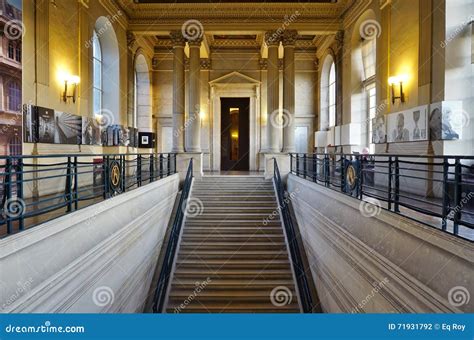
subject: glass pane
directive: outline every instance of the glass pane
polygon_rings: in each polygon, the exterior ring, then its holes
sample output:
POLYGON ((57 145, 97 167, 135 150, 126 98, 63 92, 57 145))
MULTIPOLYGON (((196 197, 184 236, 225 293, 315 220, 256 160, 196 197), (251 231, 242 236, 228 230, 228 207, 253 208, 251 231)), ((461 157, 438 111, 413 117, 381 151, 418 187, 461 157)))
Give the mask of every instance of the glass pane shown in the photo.
POLYGON ((100 61, 96 59, 93 59, 93 85, 95 88, 102 89, 102 66, 100 61))
POLYGON ((99 113, 101 109, 102 92, 98 89, 94 88, 93 91, 93 106, 94 114, 99 113))
POLYGON ((95 31, 94 31, 92 39, 93 43, 92 45, 93 49, 93 57, 97 59, 102 60, 101 49, 100 42, 97 35, 95 31))

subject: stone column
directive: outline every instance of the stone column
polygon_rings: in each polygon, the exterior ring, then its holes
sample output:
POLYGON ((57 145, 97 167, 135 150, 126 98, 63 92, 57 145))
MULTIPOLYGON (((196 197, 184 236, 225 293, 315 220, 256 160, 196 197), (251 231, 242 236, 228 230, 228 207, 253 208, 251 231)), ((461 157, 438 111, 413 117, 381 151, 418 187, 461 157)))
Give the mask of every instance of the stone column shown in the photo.
POLYGON ((283 111, 282 115, 283 131, 283 152, 286 153, 295 152, 295 129, 294 125, 295 117, 295 59, 294 57, 295 43, 297 36, 297 30, 288 30, 283 33, 282 41, 284 49, 283 92, 283 111))
POLYGON ((265 42, 268 48, 267 71, 267 153, 276 153, 280 152, 279 143, 279 126, 280 122, 279 115, 279 68, 278 49, 280 41, 280 35, 275 31, 270 31, 265 33, 265 42))
POLYGON ((184 139, 185 133, 184 126, 185 104, 185 63, 184 52, 185 40, 180 30, 170 32, 170 34, 173 46, 173 144, 172 151, 178 153, 184 152, 184 139))
POLYGON ((201 133, 200 129, 201 125, 200 118, 200 48, 202 40, 202 36, 188 41, 189 49, 189 75, 188 118, 186 132, 186 152, 201 152, 201 147, 200 142, 201 133))

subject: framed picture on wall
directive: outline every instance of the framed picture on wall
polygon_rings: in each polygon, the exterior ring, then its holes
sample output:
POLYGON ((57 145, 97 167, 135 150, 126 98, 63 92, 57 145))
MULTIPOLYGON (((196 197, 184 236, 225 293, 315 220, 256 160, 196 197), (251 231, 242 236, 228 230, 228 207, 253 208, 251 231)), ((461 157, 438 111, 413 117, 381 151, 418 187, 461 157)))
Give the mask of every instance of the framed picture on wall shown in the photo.
POLYGON ((54 143, 56 131, 56 127, 54 111, 55 110, 42 107, 37 107, 37 111, 38 137, 38 143, 54 143))
POLYGON ((139 141, 139 148, 153 148, 154 146, 155 137, 154 133, 148 132, 140 132, 138 133, 139 141))
POLYGON ((387 137, 386 126, 385 117, 386 116, 382 115, 380 116, 372 119, 372 143, 376 144, 385 143, 387 142, 387 137))
POLYGON ((29 104, 23 104, 23 141, 26 143, 34 143, 38 142, 38 124, 37 107, 33 105, 29 104))
POLYGON ((432 140, 456 140, 462 138, 462 134, 463 120, 465 119, 461 101, 445 101, 441 102, 430 104, 429 126, 430 138, 432 140))
POLYGON ((82 122, 82 137, 81 144, 86 145, 100 145, 101 143, 100 129, 94 121, 94 119, 90 117, 83 117, 82 122))
POLYGON ((387 117, 387 138, 389 143, 398 142, 406 142, 428 140, 428 129, 427 125, 428 121, 427 116, 427 105, 424 105, 408 110, 390 114, 387 117))
POLYGON ((54 142, 57 144, 81 144, 82 138, 82 117, 68 113, 59 111, 55 111, 55 127, 54 142))

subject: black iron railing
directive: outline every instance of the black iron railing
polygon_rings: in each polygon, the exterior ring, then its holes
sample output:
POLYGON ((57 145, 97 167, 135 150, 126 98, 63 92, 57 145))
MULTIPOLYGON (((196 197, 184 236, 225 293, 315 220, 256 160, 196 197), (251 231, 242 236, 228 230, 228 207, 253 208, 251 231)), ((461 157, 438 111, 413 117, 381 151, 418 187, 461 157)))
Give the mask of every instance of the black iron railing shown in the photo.
POLYGON ((166 297, 166 294, 178 245, 180 234, 182 227, 187 206, 187 202, 189 195, 193 177, 193 160, 191 158, 187 171, 178 205, 176 209, 175 215, 164 257, 153 301, 153 313, 162 313, 166 297))
POLYGON ((428 156, 398 155, 382 154, 378 155, 332 154, 314 153, 316 154, 290 154, 291 168, 291 173, 338 191, 362 200, 367 200, 380 208, 385 209, 450 233, 470 240, 474 240, 474 156, 428 156))
POLYGON ((81 208, 109 198, 176 173, 176 154, 86 154, 23 156, 0 156, 0 237, 14 233, 44 222, 81 208))
POLYGON ((276 189, 279 205, 281 212, 288 241, 291 259, 297 284, 302 307, 304 313, 309 313, 313 312, 313 302, 311 292, 298 243, 295 227, 293 223, 288 204, 289 204, 289 198, 285 197, 284 192, 284 187, 282 182, 278 165, 276 159, 274 159, 274 182, 276 189))

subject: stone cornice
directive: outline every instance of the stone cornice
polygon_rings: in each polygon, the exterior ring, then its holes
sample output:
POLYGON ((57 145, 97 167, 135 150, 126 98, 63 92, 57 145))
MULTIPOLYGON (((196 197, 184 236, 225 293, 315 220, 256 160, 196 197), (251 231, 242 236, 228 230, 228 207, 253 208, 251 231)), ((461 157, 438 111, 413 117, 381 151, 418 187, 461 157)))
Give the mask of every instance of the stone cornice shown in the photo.
POLYGON ((293 3, 266 3, 264 7, 259 3, 245 3, 245 5, 232 3, 207 4, 205 3, 154 3, 138 4, 131 0, 114 0, 121 9, 126 12, 131 19, 144 19, 146 18, 156 20, 180 19, 185 21, 191 18, 198 20, 206 18, 243 19, 256 18, 267 18, 274 22, 283 18, 290 13, 298 11, 301 17, 307 18, 311 20, 325 18, 338 18, 352 3, 358 1, 350 0, 338 0, 337 3, 307 3, 303 4, 293 3))

